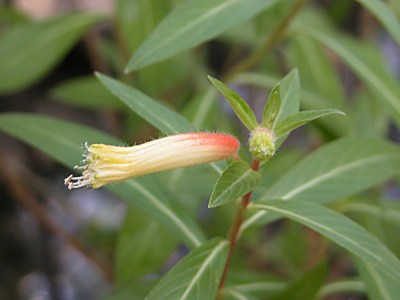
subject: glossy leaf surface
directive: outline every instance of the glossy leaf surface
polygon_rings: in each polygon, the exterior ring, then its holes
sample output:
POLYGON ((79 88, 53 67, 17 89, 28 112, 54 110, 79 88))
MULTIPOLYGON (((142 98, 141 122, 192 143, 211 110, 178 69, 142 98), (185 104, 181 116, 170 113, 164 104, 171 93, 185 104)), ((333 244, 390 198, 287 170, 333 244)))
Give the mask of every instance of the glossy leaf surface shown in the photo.
POLYGON ((196 128, 192 125, 183 117, 177 113, 169 109, 138 90, 130 86, 105 75, 96 72, 96 75, 106 88, 110 91, 141 117, 161 131, 168 134, 173 134, 181 132, 185 132, 196 131, 196 128))
POLYGON ((262 120, 262 126, 268 128, 268 129, 272 128, 275 120, 279 112, 280 108, 281 101, 280 100, 280 88, 278 83, 272 90, 268 98, 268 100, 263 113, 262 120))
POLYGON ((317 110, 303 111, 289 116, 281 122, 276 125, 275 133, 278 138, 283 135, 290 133, 293 130, 299 127, 315 120, 324 116, 335 114, 344 114, 340 111, 335 109, 327 109, 323 110, 317 110))
POLYGON ((400 261, 386 246, 357 223, 346 217, 321 205, 316 204, 303 201, 275 201, 271 200, 259 202, 253 205, 254 209, 264 210, 276 213, 313 229, 349 251, 356 256, 368 262, 398 282, 400 282, 400 261))
POLYGON ((178 5, 159 25, 132 56, 126 68, 127 72, 139 69, 172 56, 197 45, 251 18, 273 4, 277 2, 276 0, 205 0, 201 1, 193 0, 187 0, 178 5))
POLYGON ((250 131, 254 129, 257 125, 257 121, 253 111, 244 99, 237 93, 220 81, 210 76, 208 77, 211 82, 224 96, 230 104, 234 111, 237 116, 242 122, 250 131))
POLYGON ((368 295, 370 300, 396 300, 400 294, 400 286, 397 281, 392 279, 383 272, 374 267, 371 263, 366 262, 359 259, 356 259, 359 272, 360 272, 361 278, 365 283, 366 291, 368 295))
POLYGON ((152 290, 146 298, 146 300, 154 300, 158 299, 167 300, 192 300, 213 299, 215 298, 220 277, 222 273, 224 264, 228 251, 228 241, 218 239, 214 239, 205 243, 201 246, 193 250, 166 274, 152 290))
POLYGON ((365 83, 377 96, 378 100, 387 107, 388 112, 392 115, 394 120, 400 125, 400 100, 398 96, 400 93, 400 88, 398 84, 386 69, 381 57, 378 51, 370 45, 359 41, 354 41, 347 37, 337 34, 327 34, 316 29, 305 27, 303 32, 312 37, 331 49, 341 57, 349 66, 365 83))
POLYGON ((260 198, 265 199, 303 200, 322 203, 337 199, 355 193, 384 181, 398 172, 400 162, 399 147, 378 138, 368 137, 346 137, 327 144, 310 154, 294 166, 274 183, 260 198))
POLYGON ((257 186, 261 183, 262 179, 262 175, 260 173, 253 170, 250 167, 246 162, 242 161, 235 161, 230 164, 226 170, 222 173, 215 186, 209 202, 209 208, 215 207, 234 201, 248 193, 252 191, 257 186))

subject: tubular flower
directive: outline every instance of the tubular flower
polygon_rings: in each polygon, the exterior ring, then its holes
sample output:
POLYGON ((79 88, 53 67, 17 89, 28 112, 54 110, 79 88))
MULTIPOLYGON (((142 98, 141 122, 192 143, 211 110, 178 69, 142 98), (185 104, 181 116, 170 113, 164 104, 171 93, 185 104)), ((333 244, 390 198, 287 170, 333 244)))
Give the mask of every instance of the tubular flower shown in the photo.
POLYGON ((169 136, 131 147, 123 147, 99 144, 86 145, 87 152, 84 166, 76 166, 75 169, 83 169, 82 176, 75 177, 71 175, 66 178, 64 183, 71 189, 89 186, 93 188, 98 188, 107 184, 146 174, 205 163, 226 159, 230 157, 236 153, 240 145, 237 139, 230 135, 214 133, 183 133, 169 136))

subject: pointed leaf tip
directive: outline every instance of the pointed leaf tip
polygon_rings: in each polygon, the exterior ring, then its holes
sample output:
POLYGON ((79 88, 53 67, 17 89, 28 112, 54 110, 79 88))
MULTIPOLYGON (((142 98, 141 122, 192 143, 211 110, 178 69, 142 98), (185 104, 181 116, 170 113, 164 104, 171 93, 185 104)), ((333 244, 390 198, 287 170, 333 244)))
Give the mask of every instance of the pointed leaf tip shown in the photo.
POLYGON ((208 75, 208 78, 212 84, 216 87, 219 92, 224 95, 224 96, 230 104, 232 108, 237 116, 241 121, 249 130, 253 130, 258 124, 254 113, 250 107, 244 99, 237 93, 222 82, 208 75))
POLYGON ((320 110, 312 110, 304 111, 293 114, 289 116, 285 119, 277 124, 276 128, 275 133, 278 138, 288 133, 297 128, 321 117, 330 115, 335 114, 346 115, 342 111, 335 109, 324 109, 320 110))
POLYGON ((271 91, 268 100, 264 109, 262 120, 262 126, 269 129, 272 129, 274 123, 277 116, 278 116, 281 104, 280 93, 280 83, 279 83, 275 85, 275 86, 271 91))

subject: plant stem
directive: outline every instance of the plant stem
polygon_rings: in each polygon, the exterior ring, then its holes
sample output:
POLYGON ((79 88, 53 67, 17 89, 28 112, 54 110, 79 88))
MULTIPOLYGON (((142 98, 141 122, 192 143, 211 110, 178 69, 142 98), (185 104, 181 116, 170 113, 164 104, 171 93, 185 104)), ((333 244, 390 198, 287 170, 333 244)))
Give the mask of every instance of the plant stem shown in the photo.
MULTIPOLYGON (((237 241, 241 226, 245 218, 246 213, 248 204, 249 204, 252 192, 250 192, 243 196, 237 207, 237 210, 229 232, 229 250, 228 254, 220 281, 218 289, 219 289, 219 294, 218 292, 217 299, 221 298, 220 297, 220 292, 224 286, 231 262, 234 250, 236 246, 237 241)), ((253 160, 251 167, 253 170, 258 171, 259 167, 259 161, 253 160)))
POLYGON ((252 54, 232 67, 223 77, 223 81, 230 81, 235 75, 240 73, 248 69, 254 65, 268 53, 283 37, 290 23, 294 17, 308 0, 298 0, 298 2, 294 5, 292 9, 279 25, 272 35, 265 42, 261 47, 252 54))

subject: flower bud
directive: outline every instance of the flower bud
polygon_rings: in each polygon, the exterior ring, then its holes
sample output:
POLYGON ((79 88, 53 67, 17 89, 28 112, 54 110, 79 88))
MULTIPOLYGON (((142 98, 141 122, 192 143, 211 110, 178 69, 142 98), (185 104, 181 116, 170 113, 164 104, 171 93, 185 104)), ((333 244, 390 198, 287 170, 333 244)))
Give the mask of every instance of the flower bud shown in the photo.
POLYGON ((250 133, 249 144, 249 149, 254 159, 262 163, 266 161, 274 155, 276 151, 275 143, 276 139, 275 135, 273 131, 263 127, 257 127, 250 133))
POLYGON ((93 144, 87 147, 85 166, 77 166, 76 169, 83 169, 82 176, 75 177, 71 175, 64 180, 69 189, 91 186, 93 188, 98 188, 106 184, 121 181, 129 178, 151 173, 189 166, 221 160, 228 158, 236 153, 240 145, 237 139, 230 135, 214 133, 183 133, 169 136, 131 147, 123 147, 100 144, 93 144))

